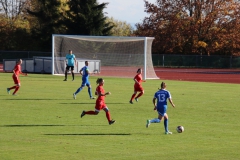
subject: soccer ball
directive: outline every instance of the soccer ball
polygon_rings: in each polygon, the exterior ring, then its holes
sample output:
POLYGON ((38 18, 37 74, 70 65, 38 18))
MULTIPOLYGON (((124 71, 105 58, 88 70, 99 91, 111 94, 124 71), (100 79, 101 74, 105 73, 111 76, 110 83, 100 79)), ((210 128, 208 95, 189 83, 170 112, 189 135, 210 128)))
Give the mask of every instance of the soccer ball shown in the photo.
POLYGON ((182 133, 184 131, 184 127, 182 126, 177 126, 176 130, 177 130, 178 133, 182 133))

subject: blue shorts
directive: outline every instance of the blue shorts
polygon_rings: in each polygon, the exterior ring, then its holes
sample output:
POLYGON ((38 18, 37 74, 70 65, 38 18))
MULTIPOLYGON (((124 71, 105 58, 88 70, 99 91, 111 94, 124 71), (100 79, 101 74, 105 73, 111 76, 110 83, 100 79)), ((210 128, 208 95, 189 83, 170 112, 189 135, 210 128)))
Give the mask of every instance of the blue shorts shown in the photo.
POLYGON ((166 114, 167 110, 167 105, 162 105, 164 106, 157 106, 157 110, 159 115, 164 116, 166 114))
POLYGON ((82 79, 82 83, 81 87, 88 86, 89 88, 90 84, 90 81, 89 83, 88 79, 82 79))

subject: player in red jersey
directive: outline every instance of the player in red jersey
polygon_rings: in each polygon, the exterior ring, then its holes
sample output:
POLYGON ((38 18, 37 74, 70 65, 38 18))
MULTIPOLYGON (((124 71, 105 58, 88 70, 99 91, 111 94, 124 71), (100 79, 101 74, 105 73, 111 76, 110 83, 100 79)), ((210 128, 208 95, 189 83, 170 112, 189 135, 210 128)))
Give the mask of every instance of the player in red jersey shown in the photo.
POLYGON ((13 74, 12 76, 15 86, 8 88, 7 89, 8 94, 10 94, 10 90, 12 89, 16 89, 15 90, 12 95, 16 95, 16 93, 19 89, 20 87, 20 83, 19 74, 21 74, 27 76, 27 74, 23 73, 22 73, 21 69, 22 59, 19 59, 16 64, 16 65, 13 70, 13 74))
POLYGON ((133 80, 135 81, 134 88, 134 92, 129 102, 132 104, 133 104, 133 101, 134 97, 137 102, 138 102, 138 98, 142 96, 144 94, 144 90, 141 84, 141 82, 147 82, 144 80, 142 80, 142 70, 140 67, 137 71, 137 75, 135 76, 133 80), (135 97, 137 93, 138 92, 140 92, 137 96, 136 98, 135 97))
POLYGON ((98 78, 96 82, 98 85, 97 89, 96 87, 95 95, 98 95, 98 97, 96 101, 95 110, 96 111, 82 111, 81 118, 85 115, 87 114, 90 115, 99 115, 97 114, 101 111, 99 110, 104 110, 106 114, 106 117, 109 123, 110 126, 111 124, 115 123, 115 120, 111 120, 110 112, 104 100, 106 95, 110 95, 112 93, 108 92, 105 93, 103 86, 104 84, 104 80, 102 78, 98 78))

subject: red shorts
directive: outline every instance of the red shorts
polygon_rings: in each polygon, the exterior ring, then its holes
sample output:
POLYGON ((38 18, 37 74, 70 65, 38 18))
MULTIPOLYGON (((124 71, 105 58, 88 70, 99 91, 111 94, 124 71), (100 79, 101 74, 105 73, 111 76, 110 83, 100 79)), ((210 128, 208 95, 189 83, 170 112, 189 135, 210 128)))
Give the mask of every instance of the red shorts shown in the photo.
POLYGON ((134 91, 137 92, 142 92, 144 90, 141 85, 134 85, 134 91))
POLYGON ((16 84, 20 84, 20 80, 18 76, 15 76, 13 73, 12 77, 15 85, 16 84))
POLYGON ((96 101, 95 109, 100 111, 101 110, 107 107, 106 106, 106 105, 104 101, 96 101))

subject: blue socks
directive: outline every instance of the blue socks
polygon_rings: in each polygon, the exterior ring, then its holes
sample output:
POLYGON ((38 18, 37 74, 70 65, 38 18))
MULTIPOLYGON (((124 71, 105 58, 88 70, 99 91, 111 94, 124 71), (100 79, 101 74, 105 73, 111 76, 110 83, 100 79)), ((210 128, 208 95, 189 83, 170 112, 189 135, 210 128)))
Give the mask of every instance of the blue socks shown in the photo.
MULTIPOLYGON (((80 87, 80 89, 79 87, 75 93, 76 96, 83 88, 84 87, 80 87)), ((88 92, 91 99, 92 95, 91 88, 88 88, 88 92)))
POLYGON ((164 122, 164 127, 166 132, 168 132, 168 119, 165 119, 164 122))
POLYGON ((160 123, 160 120, 157 118, 150 120, 151 123, 160 123))
POLYGON ((88 88, 88 92, 91 99, 92 95, 91 88, 88 88))
POLYGON ((82 89, 82 87, 80 87, 80 89, 79 87, 75 93, 75 95, 79 93, 82 89))

